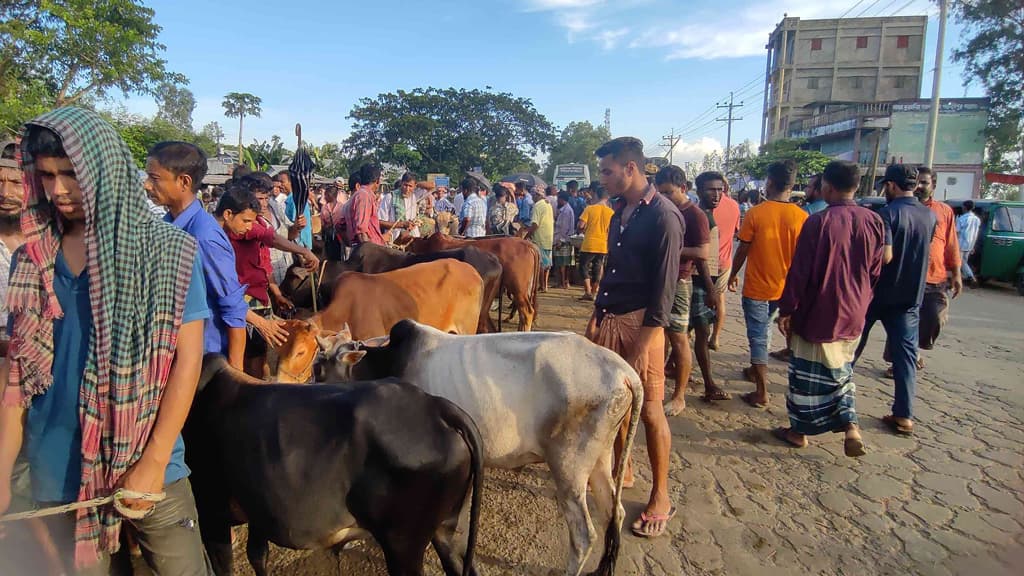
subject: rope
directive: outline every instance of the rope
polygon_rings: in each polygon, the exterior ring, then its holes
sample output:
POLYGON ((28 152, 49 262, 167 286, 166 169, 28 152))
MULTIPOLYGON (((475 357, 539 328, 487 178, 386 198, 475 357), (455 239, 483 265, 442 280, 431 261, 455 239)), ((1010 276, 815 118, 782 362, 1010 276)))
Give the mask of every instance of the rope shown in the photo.
POLYGON ((163 501, 166 497, 166 493, 143 493, 122 489, 117 490, 109 496, 96 498, 87 501, 75 502, 60 506, 33 510, 25 512, 8 514, 0 517, 0 523, 64 514, 81 509, 97 507, 112 503, 116 511, 127 519, 139 520, 148 516, 155 507, 151 507, 145 510, 134 510, 126 507, 121 503, 126 499, 131 499, 157 503, 163 501))
POLYGON ((322 279, 327 262, 326 257, 321 263, 319 274, 315 274, 310 283, 311 285, 313 308, 314 314, 318 313, 318 296, 322 279))

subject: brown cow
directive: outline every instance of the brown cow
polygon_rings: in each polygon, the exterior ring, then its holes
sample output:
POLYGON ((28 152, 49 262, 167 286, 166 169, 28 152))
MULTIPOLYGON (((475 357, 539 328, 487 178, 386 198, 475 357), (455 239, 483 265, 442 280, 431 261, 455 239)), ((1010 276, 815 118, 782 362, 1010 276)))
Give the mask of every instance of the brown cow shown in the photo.
POLYGON ((449 333, 468 335, 475 334, 483 300, 483 280, 471 265, 452 259, 442 259, 378 274, 345 272, 338 278, 330 304, 307 322, 292 322, 288 324, 289 338, 278 351, 279 358, 277 379, 282 382, 300 382, 309 380, 318 345, 316 337, 322 333, 349 329, 351 339, 362 340, 387 335, 394 324, 407 317, 449 333))
POLYGON ((536 317, 536 295, 540 277, 540 254, 533 243, 519 238, 507 237, 484 238, 476 240, 458 239, 436 233, 426 238, 419 238, 412 241, 407 249, 412 252, 422 254, 467 246, 471 246, 495 255, 502 265, 502 289, 512 297, 514 306, 519 312, 519 331, 531 331, 536 317))

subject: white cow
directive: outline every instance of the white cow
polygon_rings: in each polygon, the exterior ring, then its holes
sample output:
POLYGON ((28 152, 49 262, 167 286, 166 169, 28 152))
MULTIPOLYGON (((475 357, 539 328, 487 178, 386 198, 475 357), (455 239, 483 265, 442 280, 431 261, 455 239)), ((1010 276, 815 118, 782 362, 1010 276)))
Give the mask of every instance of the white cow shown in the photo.
POLYGON ((575 334, 535 332, 453 336, 407 319, 393 326, 388 344, 379 347, 338 339, 320 342, 319 381, 334 382, 394 376, 453 402, 473 418, 482 436, 487 466, 515 469, 531 463, 547 463, 556 485, 556 498, 568 525, 571 546, 566 575, 579 576, 597 538, 587 505, 588 481, 600 514, 606 515, 605 550, 595 575, 610 576, 614 573, 624 512, 621 504, 624 458, 632 446, 643 401, 643 390, 639 374, 618 355, 575 334), (617 477, 612 479, 613 444, 626 418, 630 418, 624 449, 616 465, 617 477))

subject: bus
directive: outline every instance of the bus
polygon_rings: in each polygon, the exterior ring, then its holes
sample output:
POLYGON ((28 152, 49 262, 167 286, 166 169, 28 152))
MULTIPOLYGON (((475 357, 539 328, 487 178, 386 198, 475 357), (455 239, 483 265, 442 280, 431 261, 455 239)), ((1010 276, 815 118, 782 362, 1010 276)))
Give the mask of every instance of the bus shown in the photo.
POLYGON ((552 184, 558 187, 559 190, 565 190, 568 182, 574 180, 578 182, 581 189, 589 186, 591 182, 588 164, 576 163, 556 165, 552 184))

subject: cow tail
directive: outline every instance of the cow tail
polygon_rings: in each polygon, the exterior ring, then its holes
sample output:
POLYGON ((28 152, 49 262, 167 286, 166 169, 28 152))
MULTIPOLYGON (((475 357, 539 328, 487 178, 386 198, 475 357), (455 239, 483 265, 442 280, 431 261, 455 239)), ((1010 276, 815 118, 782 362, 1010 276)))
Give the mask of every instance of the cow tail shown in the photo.
POLYGON ((638 429, 643 404, 644 394, 642 382, 635 372, 631 371, 625 382, 630 390, 632 398, 629 423, 626 437, 622 451, 616 463, 616 475, 612 514, 606 531, 604 552, 598 568, 594 574, 601 576, 610 576, 614 575, 621 539, 620 534, 624 519, 621 501, 626 464, 638 429))
POLYGON ((470 416, 454 404, 442 398, 442 403, 447 407, 442 410, 443 421, 460 434, 465 442, 470 453, 471 460, 472 486, 472 492, 470 514, 470 522, 464 559, 463 576, 471 576, 473 572, 474 553, 479 529, 480 506, 483 488, 483 444, 478 428, 470 416))
POLYGON ((537 302, 538 287, 540 283, 542 271, 540 253, 538 247, 534 246, 533 254, 534 256, 534 273, 530 296, 530 304, 533 309, 534 317, 533 323, 536 324, 539 313, 537 302))

